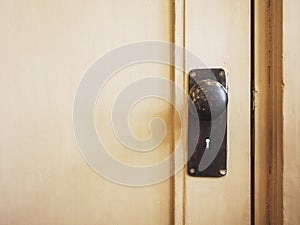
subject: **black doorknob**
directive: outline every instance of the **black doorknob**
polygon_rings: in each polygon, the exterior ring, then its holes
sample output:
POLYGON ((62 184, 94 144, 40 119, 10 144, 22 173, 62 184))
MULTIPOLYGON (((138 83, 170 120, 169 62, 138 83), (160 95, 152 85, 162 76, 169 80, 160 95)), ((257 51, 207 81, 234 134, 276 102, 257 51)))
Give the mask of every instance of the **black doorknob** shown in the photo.
POLYGON ((218 118, 225 110, 227 106, 228 99, 227 92, 224 86, 220 82, 209 79, 205 79, 198 82, 198 83, 191 87, 189 94, 198 111, 198 115, 200 120, 210 120, 218 118))

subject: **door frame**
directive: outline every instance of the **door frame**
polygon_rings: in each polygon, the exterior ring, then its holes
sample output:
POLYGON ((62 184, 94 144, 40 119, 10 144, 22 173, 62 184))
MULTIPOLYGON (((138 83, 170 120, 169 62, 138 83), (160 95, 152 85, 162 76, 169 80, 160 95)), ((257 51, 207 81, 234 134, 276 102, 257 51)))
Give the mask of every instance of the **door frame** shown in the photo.
POLYGON ((283 4, 283 0, 252 0, 252 219, 254 224, 272 224, 276 225, 283 224, 283 196, 282 192, 283 176, 283 62, 282 57, 283 45, 282 41, 283 25, 283 16, 282 12, 283 4))

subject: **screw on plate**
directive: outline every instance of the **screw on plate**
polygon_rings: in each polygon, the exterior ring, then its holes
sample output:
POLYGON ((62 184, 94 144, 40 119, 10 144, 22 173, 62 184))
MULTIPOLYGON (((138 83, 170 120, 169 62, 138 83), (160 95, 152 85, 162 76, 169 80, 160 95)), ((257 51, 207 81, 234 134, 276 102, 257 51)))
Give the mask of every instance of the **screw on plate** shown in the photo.
POLYGON ((198 74, 195 72, 191 72, 190 76, 193 77, 194 77, 198 74))
POLYGON ((225 74, 224 70, 223 72, 222 70, 219 75, 222 76, 226 75, 225 74))
POLYGON ((190 171, 191 174, 194 174, 195 173, 195 169, 193 168, 191 168, 190 171))
POLYGON ((225 175, 227 174, 227 170, 225 169, 221 169, 220 168, 219 173, 224 176, 225 175))

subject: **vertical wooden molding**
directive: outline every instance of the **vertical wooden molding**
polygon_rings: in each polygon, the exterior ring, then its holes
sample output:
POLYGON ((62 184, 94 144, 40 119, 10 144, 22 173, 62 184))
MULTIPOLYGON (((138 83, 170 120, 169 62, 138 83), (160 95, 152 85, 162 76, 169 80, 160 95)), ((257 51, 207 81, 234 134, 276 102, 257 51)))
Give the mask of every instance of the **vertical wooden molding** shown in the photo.
POLYGON ((283 124, 282 101, 283 97, 282 66, 282 0, 255 0, 255 55, 254 96, 255 100, 254 104, 255 144, 255 159, 254 163, 255 169, 255 225, 265 224, 280 225, 283 223, 282 205, 282 183, 283 179, 282 175, 283 161, 283 124))
POLYGON ((282 190, 283 180, 283 79, 282 44, 282 0, 273 0, 270 7, 271 15, 271 20, 270 24, 271 34, 271 46, 272 52, 270 55, 271 58, 270 63, 271 68, 270 70, 270 74, 272 78, 272 109, 273 113, 272 120, 272 142, 271 149, 273 150, 272 155, 273 153, 271 168, 271 180, 270 184, 272 189, 271 190, 269 198, 270 210, 271 219, 270 220, 271 224, 279 225, 283 224, 283 194, 282 190))
MULTIPOLYGON (((174 176, 174 224, 179 225, 185 225, 185 168, 184 168, 174 176)), ((174 36, 175 44, 179 46, 185 47, 185 0, 174 0, 175 8, 175 15, 174 36)), ((177 146, 181 149, 182 153, 181 157, 178 159, 175 158, 175 163, 181 163, 185 158, 185 154, 187 147, 187 138, 185 135, 187 128, 187 120, 185 119, 187 114, 187 104, 185 99, 180 99, 175 97, 175 103, 177 107, 181 112, 183 116, 180 122, 180 129, 176 129, 175 137, 180 133, 177 132, 183 132, 183 138, 181 146, 177 146)), ((184 72, 179 70, 175 70, 175 84, 185 90, 186 88, 186 77, 184 72)), ((176 64, 185 66, 185 62, 184 55, 179 52, 175 52, 175 60, 176 64)), ((178 121, 174 121, 174 123, 178 123, 178 121)), ((176 144, 174 139, 174 146, 176 144)), ((176 111, 173 112, 176 113, 176 111)))

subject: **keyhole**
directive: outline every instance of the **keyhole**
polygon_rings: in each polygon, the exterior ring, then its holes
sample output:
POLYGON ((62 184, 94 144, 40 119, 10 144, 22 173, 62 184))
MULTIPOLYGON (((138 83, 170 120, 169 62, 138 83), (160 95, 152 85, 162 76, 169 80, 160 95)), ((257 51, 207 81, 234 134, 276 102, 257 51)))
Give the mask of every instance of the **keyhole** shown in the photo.
POLYGON ((210 139, 208 138, 205 139, 206 145, 206 149, 209 149, 210 141, 210 139))

